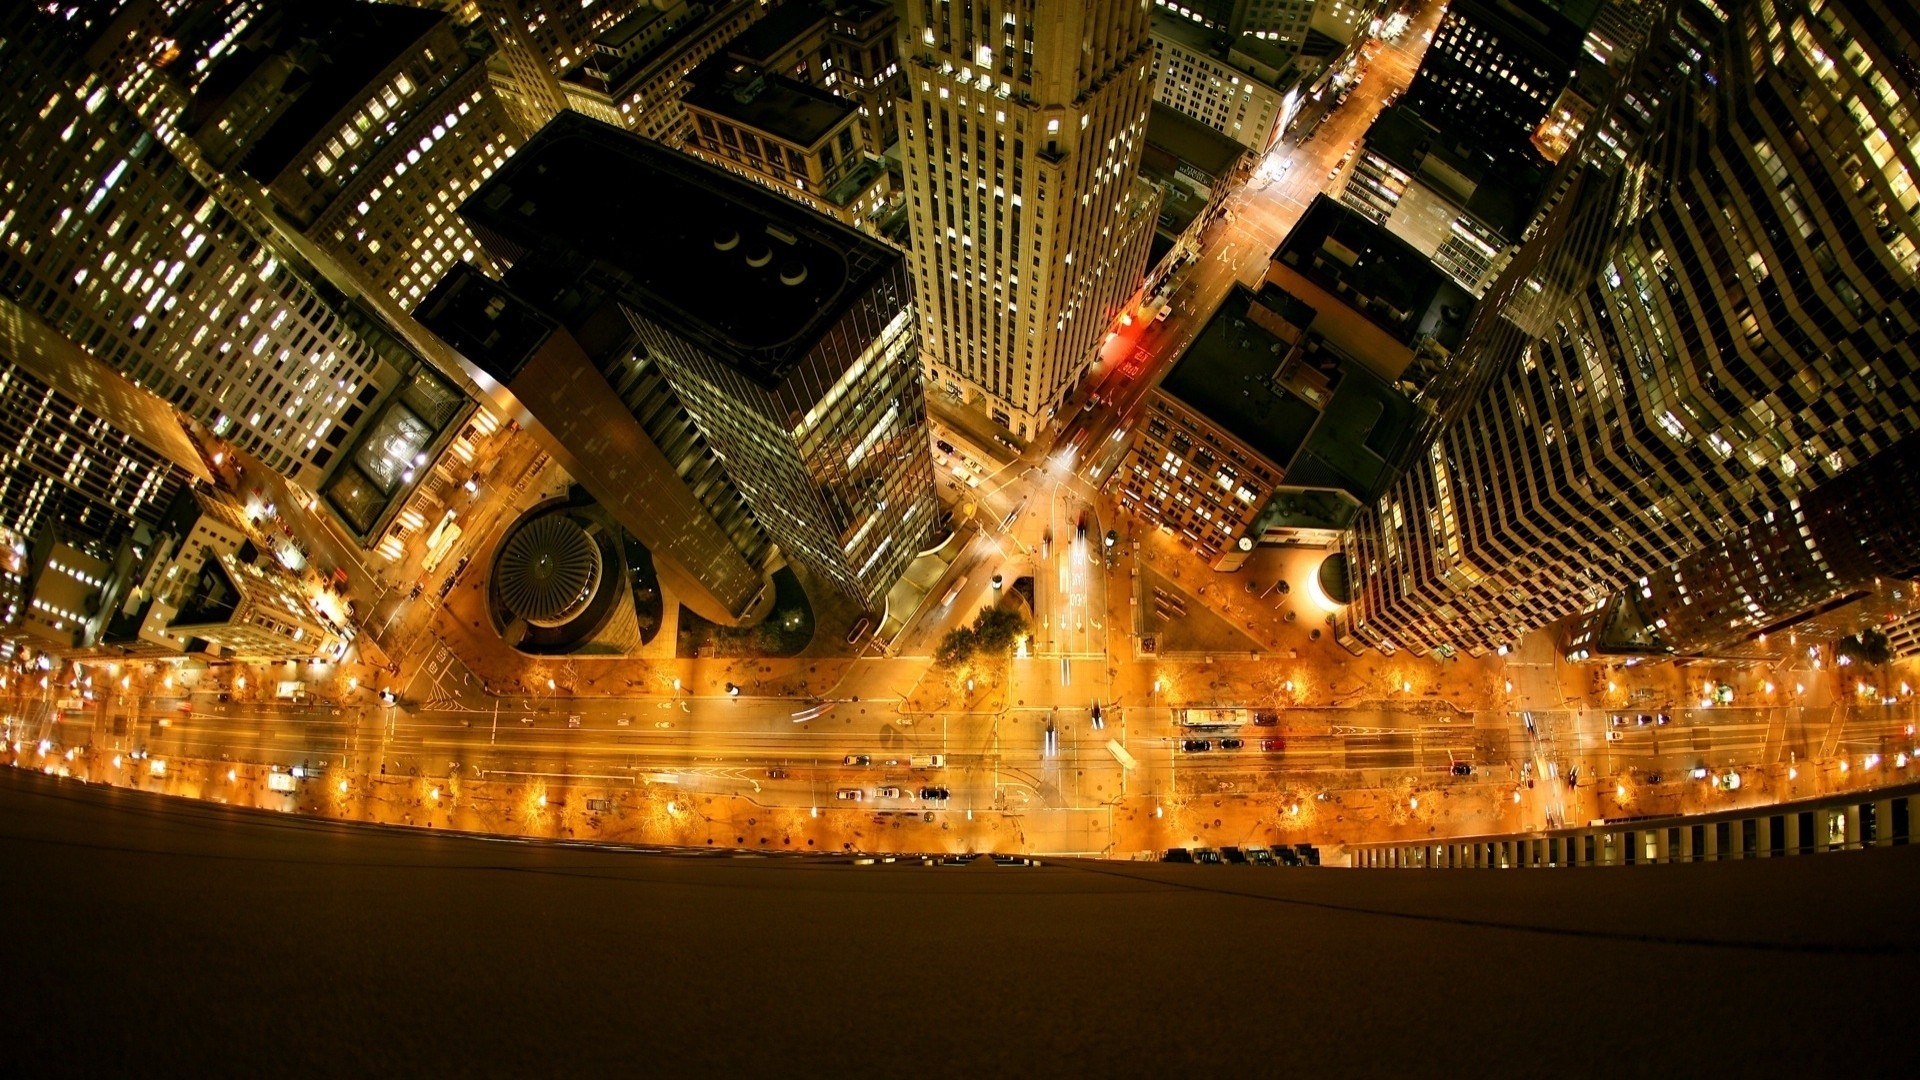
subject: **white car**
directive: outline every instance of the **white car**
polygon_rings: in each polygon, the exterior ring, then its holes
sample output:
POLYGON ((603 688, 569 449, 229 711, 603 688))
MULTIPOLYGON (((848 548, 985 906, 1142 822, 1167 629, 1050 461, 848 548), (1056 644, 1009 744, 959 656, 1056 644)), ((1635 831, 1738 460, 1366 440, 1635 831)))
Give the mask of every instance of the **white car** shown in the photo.
POLYGON ((1623 733, 1618 730, 1610 730, 1606 731, 1606 737, 1607 741, 1620 741, 1623 737, 1623 733))
POLYGON ((902 793, 900 788, 892 786, 886 786, 876 789, 875 794, 876 798, 882 798, 897 799, 902 797, 902 793))
POLYGON ((836 791, 835 796, 836 800, 858 802, 864 801, 865 797, 865 792, 860 789, 841 789, 836 791))

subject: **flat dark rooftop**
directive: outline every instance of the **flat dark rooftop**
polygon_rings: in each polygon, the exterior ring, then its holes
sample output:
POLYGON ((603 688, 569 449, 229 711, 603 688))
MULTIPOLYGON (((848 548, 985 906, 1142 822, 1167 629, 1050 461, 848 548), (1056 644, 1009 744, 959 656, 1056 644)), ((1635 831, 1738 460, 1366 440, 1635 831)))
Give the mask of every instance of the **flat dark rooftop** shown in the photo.
POLYGON ((394 4, 347 3, 340 0, 316 0, 293 5, 273 43, 276 50, 292 47, 303 38, 319 43, 326 60, 304 72, 305 83, 295 100, 240 161, 241 170, 263 183, 270 183, 292 163, 294 156, 320 132, 330 129, 333 119, 341 110, 366 93, 372 80, 447 17, 436 11, 394 4))
MULTIPOLYGON (((1421 117, 1414 103, 1402 101, 1382 111, 1364 135, 1366 147, 1411 174, 1420 175, 1423 164, 1431 155, 1474 186, 1462 201, 1465 208, 1479 219, 1499 229, 1508 239, 1517 241, 1540 202, 1553 168, 1526 142, 1500 147, 1484 146, 1484 140, 1501 137, 1488 132, 1464 132, 1438 126, 1421 117)), ((1425 180, 1442 190, 1451 190, 1448 182, 1435 176, 1425 180)))
POLYGON ((682 98, 687 105, 731 120, 738 124, 803 147, 811 147, 857 110, 852 101, 814 88, 789 77, 740 65, 724 56, 703 66, 694 73, 682 98))
POLYGON ((1033 867, 850 865, 846 860, 675 855, 338 824, 71 782, 0 768, 0 898, 21 928, 9 945, 10 1022, 32 1036, 13 1053, 28 1075, 160 1076, 262 1071, 285 1075, 626 1076, 636 1071, 689 1076, 1335 1076, 1616 1077, 1623 1075, 1898 1076, 1912 1071, 1904 1039, 1920 918, 1920 848, 1629 869, 1392 871, 1076 862, 1033 867), (1819 1004, 1838 1001, 1847 1031, 1820 1022, 1819 1004))
POLYGON ((1402 343, 1409 344, 1425 333, 1448 343, 1446 333, 1457 334, 1475 301, 1415 248, 1324 193, 1317 195, 1272 257, 1345 300, 1402 343))
POLYGON ((1159 385, 1160 390, 1185 403, 1285 471, 1318 419, 1321 411, 1305 400, 1275 384, 1273 378, 1286 354, 1285 343, 1246 317, 1249 304, 1256 302, 1252 291, 1237 283, 1159 385))
POLYGON ((510 383, 549 336, 558 328, 558 324, 468 263, 457 263, 435 284, 413 313, 414 318, 503 385, 510 383))
POLYGON ((618 297, 770 387, 832 325, 847 304, 897 259, 898 253, 792 200, 649 140, 570 111, 562 111, 463 204, 460 212, 485 236, 558 262, 595 263, 618 280, 618 297))
POLYGON ((722 47, 720 54, 763 66, 770 63, 778 53, 807 31, 828 17, 826 6, 818 0, 788 0, 766 14, 722 47))
POLYGON ((1183 162, 1217 180, 1231 172, 1249 152, 1246 146, 1226 135, 1159 102, 1151 102, 1144 156, 1156 158, 1156 166, 1169 172, 1183 162))

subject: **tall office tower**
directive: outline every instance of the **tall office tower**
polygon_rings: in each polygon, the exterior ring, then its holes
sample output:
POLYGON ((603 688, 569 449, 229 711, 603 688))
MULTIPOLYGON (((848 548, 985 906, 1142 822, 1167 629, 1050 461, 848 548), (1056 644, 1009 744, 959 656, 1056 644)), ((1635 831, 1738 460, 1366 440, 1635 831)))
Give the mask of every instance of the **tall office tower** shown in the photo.
POLYGON ((1024 440, 1035 437, 1093 361, 1111 321, 1141 283, 1158 200, 1137 178, 1150 97, 1150 5, 1144 0, 942 0, 908 5, 904 44, 907 82, 898 110, 922 347, 930 379, 956 400, 980 403, 993 421, 1024 440))
POLYGON ((0 23, 0 288, 59 332, 226 439, 304 486, 315 487, 375 399, 399 374, 307 279, 268 250, 263 232, 231 212, 161 145, 104 80, 83 63, 59 24, 36 9, 15 9, 0 23))
POLYGON ((634 14, 665 7, 642 0, 601 0, 597 3, 580 3, 575 0, 477 0, 482 22, 499 46, 492 64, 492 76, 511 115, 524 132, 535 132, 568 104, 558 76, 590 57, 595 37, 634 14))
POLYGON ((764 592, 771 545, 735 488, 614 299, 585 266, 568 271, 531 256, 517 262, 504 285, 462 264, 448 273, 422 304, 416 317, 456 349, 503 415, 517 417, 541 444, 651 555, 669 592, 709 620, 731 625, 750 618, 764 592))
POLYGON ((1477 131, 1488 147, 1524 145, 1541 126, 1580 65, 1586 34, 1607 0, 1451 0, 1404 100, 1437 127, 1477 131))
POLYGON ((1581 611, 1758 523, 1792 518, 1796 499, 1913 433, 1920 410, 1920 215, 1920 124, 1909 104, 1920 90, 1920 15, 1887 0, 1680 0, 1661 18, 1612 107, 1591 132, 1623 150, 1611 171, 1586 171, 1478 309, 1458 359, 1481 376, 1422 461, 1361 519, 1348 540, 1356 596, 1345 625, 1359 641, 1416 648, 1497 649, 1527 631, 1581 611))
POLYGON ((935 507, 923 384, 914 356, 911 293, 901 255, 799 204, 659 144, 569 112, 541 131, 462 208, 480 236, 512 262, 533 254, 561 264, 587 265, 624 311, 639 339, 635 354, 654 360, 764 530, 789 557, 873 610, 935 532, 935 507))
POLYGON ((1868 594, 1876 578, 1904 581, 1920 577, 1920 524, 1911 511, 1920 499, 1920 437, 1909 436, 1760 520, 1714 541, 1670 567, 1639 579, 1595 608, 1572 629, 1566 655, 1573 660, 1624 654, 1689 654, 1720 651, 1868 594))
POLYGON ((889 205, 887 168, 870 149, 859 109, 853 102, 786 76, 717 56, 691 74, 681 105, 692 122, 686 149, 695 156, 762 183, 844 223, 874 230, 889 205))
POLYGON ((50 530, 75 546, 106 558, 126 535, 141 526, 158 527, 181 492, 212 482, 212 474, 171 408, 153 394, 137 388, 10 300, 0 300, 0 526, 28 539, 50 530))
POLYGON ((455 210, 520 140, 486 75, 487 44, 460 33, 445 14, 391 4, 308 0, 297 5, 272 5, 246 25, 244 36, 204 64, 180 56, 155 66, 161 78, 181 77, 180 89, 189 103, 177 124, 198 146, 207 164, 229 176, 243 174, 263 186, 286 221, 340 262, 359 269, 370 285, 410 308, 454 261, 486 262, 455 210))
POLYGON ((671 145, 681 145, 688 126, 687 115, 680 105, 683 82, 691 72, 768 12, 760 0, 718 0, 712 3, 672 0, 660 7, 641 7, 593 39, 593 48, 582 61, 564 72, 559 83, 569 108, 671 145))

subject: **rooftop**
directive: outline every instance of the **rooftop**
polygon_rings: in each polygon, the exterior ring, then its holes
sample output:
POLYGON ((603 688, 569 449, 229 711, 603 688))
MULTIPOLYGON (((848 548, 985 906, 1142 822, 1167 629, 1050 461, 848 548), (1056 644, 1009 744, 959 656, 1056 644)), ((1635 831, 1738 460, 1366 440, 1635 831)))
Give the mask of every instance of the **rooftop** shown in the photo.
POLYGON ((1288 351, 1288 344, 1248 318, 1249 306, 1258 302, 1252 290, 1237 283, 1157 388, 1184 403, 1285 471, 1321 414, 1313 404, 1280 386, 1274 378, 1288 351))
POLYGON ((785 48, 828 18, 827 6, 817 0, 789 0, 772 10, 725 45, 721 54, 749 63, 766 66, 785 48))
POLYGON ((260 51, 236 52, 227 63, 257 65, 274 53, 312 48, 310 61, 290 74, 283 90, 295 98, 240 161, 242 170, 262 183, 271 183, 315 136, 332 127, 334 118, 367 92, 372 81, 447 18, 441 13, 403 5, 327 2, 295 4, 260 51))
POLYGON ((1344 490, 1363 502, 1375 497, 1413 437, 1415 409, 1405 396, 1310 329, 1317 312, 1305 302, 1270 283, 1257 292, 1237 284, 1159 386, 1280 467, 1286 485, 1344 490))
POLYGON ((597 263, 618 278, 618 297, 770 387, 830 328, 846 303, 900 258, 896 252, 792 200, 655 142, 565 110, 537 134, 462 205, 461 212, 491 244, 566 261, 597 263))
POLYGON ((689 79, 681 100, 690 108, 714 114, 796 146, 812 148, 857 111, 853 102, 807 85, 795 79, 719 56, 698 68, 689 79))
POLYGON ((1438 127, 1421 116, 1412 102, 1402 101, 1382 111, 1364 135, 1366 148, 1448 195, 1479 220, 1502 231, 1503 235, 1516 241, 1537 208, 1553 168, 1524 140, 1508 146, 1486 146, 1487 133, 1470 133, 1438 127))
POLYGON ((161 455, 201 482, 209 483, 214 479, 193 439, 188 435, 181 417, 164 399, 134 384, 9 299, 0 299, 0 359, 10 360, 41 381, 161 455))
POLYGON ((1221 132, 1155 100, 1151 105, 1146 136, 1147 152, 1160 151, 1165 157, 1185 163, 1214 179, 1228 175, 1249 152, 1245 145, 1221 132))
POLYGON ((463 262, 456 264, 437 282, 413 313, 415 318, 502 385, 509 384, 559 325, 471 265, 463 262))
POLYGON ((1415 248, 1321 192, 1273 254, 1274 259, 1336 295, 1403 344, 1410 345, 1424 335, 1448 345, 1454 344, 1475 301, 1415 248))

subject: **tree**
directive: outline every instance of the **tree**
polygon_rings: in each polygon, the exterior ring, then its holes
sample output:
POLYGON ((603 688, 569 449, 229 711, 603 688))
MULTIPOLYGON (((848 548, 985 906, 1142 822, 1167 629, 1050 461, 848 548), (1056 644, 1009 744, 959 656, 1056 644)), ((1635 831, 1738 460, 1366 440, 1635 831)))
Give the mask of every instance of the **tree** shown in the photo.
POLYGON ((951 630, 942 638, 933 655, 934 665, 944 668, 956 668, 965 663, 973 656, 976 646, 974 631, 970 628, 963 626, 951 630))
POLYGON ((1890 642, 1886 635, 1877 629, 1867 628, 1854 635, 1841 639, 1836 645, 1836 653, 1864 665, 1884 665, 1892 659, 1890 642))
POLYGON ((975 651, 996 656, 1001 656, 1011 651, 1019 639, 1029 629, 1026 617, 1014 608, 997 606, 982 610, 971 625, 975 651))

